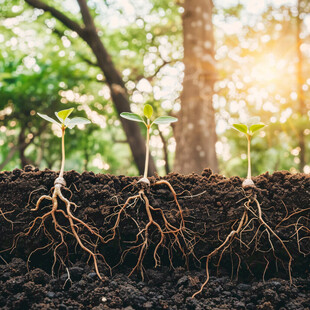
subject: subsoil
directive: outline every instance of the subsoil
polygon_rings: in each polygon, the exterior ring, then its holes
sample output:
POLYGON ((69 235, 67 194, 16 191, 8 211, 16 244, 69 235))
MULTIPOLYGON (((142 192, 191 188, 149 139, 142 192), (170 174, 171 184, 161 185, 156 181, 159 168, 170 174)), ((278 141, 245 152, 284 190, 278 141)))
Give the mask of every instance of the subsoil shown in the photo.
MULTIPOLYGON (((50 210, 50 201, 44 201, 37 212, 31 211, 41 195, 50 195, 58 172, 47 170, 41 171, 28 165, 23 170, 17 169, 0 173, 0 209, 13 224, 0 217, 0 309, 215 309, 232 309, 293 310, 310 309, 310 176, 305 174, 292 174, 286 171, 275 172, 271 175, 267 173, 253 178, 257 187, 254 191, 241 189, 242 179, 238 177, 226 178, 206 168, 201 175, 181 175, 173 173, 163 177, 150 177, 151 187, 144 190, 152 206, 161 209, 171 224, 179 226, 180 216, 171 192, 166 185, 155 185, 156 181, 163 179, 169 181, 176 193, 188 228, 192 247, 188 248, 182 243, 187 257, 166 237, 165 246, 160 248, 161 266, 154 268, 153 251, 160 236, 154 228, 150 234, 151 242, 143 262, 144 270, 143 282, 139 271, 127 276, 138 261, 137 252, 131 251, 120 264, 121 254, 133 246, 139 227, 144 227, 147 222, 145 204, 141 199, 128 207, 122 216, 115 239, 107 244, 101 244, 80 227, 79 232, 85 239, 97 244, 96 251, 100 252, 112 269, 112 274, 102 258, 98 256, 99 268, 104 281, 98 279, 88 255, 80 249, 72 235, 68 234, 65 239, 69 249, 66 269, 60 264, 56 265, 56 275, 52 277, 53 252, 47 245, 46 231, 57 239, 51 219, 46 221, 45 230, 37 224, 32 234, 15 239, 18 234, 26 231, 32 221, 50 210), (253 218, 245 231, 223 253, 212 258, 209 267, 210 279, 202 293, 195 298, 191 298, 206 278, 205 264, 206 256, 223 242, 232 229, 236 229, 244 210, 244 203, 255 195, 262 209, 264 219, 283 241, 293 257, 292 268, 293 284, 289 282, 288 264, 289 258, 279 241, 253 218), (18 241, 15 248, 10 250, 14 240, 18 241)), ((70 170, 64 174, 68 189, 63 190, 64 195, 79 206, 73 213, 78 218, 98 229, 102 236, 107 236, 115 222, 115 214, 128 198, 138 193, 142 186, 138 178, 85 172, 81 174, 70 170)), ((59 212, 57 220, 65 227, 69 225, 59 212)), ((162 225, 161 215, 155 210, 152 216, 162 225)), ((59 255, 66 257, 65 249, 59 249, 59 255)), ((254 210, 256 204, 250 203, 254 210)))

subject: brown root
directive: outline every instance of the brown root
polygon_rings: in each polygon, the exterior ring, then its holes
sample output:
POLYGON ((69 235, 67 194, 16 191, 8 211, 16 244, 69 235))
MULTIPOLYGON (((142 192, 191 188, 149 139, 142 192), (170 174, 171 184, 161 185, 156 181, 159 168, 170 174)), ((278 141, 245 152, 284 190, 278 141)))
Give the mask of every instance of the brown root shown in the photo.
POLYGON ((97 256, 103 258, 105 264, 110 268, 104 259, 103 255, 96 253, 97 244, 89 241, 78 232, 83 228, 86 229, 90 234, 99 240, 103 240, 97 229, 84 222, 72 214, 71 207, 77 208, 78 206, 64 197, 61 190, 64 185, 57 182, 55 182, 55 186, 52 190, 52 196, 46 195, 42 195, 37 202, 35 208, 31 209, 32 212, 38 211, 42 202, 47 200, 52 202, 52 208, 47 212, 44 215, 36 217, 30 224, 26 231, 15 236, 11 251, 15 249, 19 238, 23 236, 28 236, 32 233, 37 234, 42 229, 49 242, 47 245, 36 249, 30 253, 27 262, 28 267, 30 259, 35 252, 47 249, 48 251, 52 250, 54 259, 52 267, 52 275, 54 275, 54 269, 57 261, 66 269, 68 274, 68 267, 64 260, 68 260, 69 253, 69 249, 65 239, 65 235, 71 235, 82 249, 84 251, 89 254, 93 261, 96 274, 102 280, 99 270, 97 256), (55 239, 45 226, 45 222, 48 218, 52 219, 54 230, 59 237, 60 241, 56 241, 55 239), (61 215, 69 222, 68 226, 61 225, 57 219, 56 215, 61 215), (65 259, 59 254, 59 250, 62 246, 66 249, 66 255, 65 259), (58 198, 65 204, 65 210, 60 209, 59 207, 58 198))
POLYGON ((4 213, 0 207, 0 216, 2 216, 5 221, 11 224, 11 228, 13 232, 14 226, 14 222, 7 218, 6 215, 9 214, 13 213, 14 211, 15 210, 5 212, 4 213))
POLYGON ((133 242, 129 242, 136 244, 122 252, 120 261, 117 265, 121 264, 129 252, 136 252, 138 257, 137 262, 129 274, 130 277, 136 270, 139 270, 143 280, 144 278, 144 273, 143 260, 151 243, 154 244, 154 252, 152 253, 155 267, 160 266, 161 262, 160 256, 158 252, 160 248, 165 248, 168 252, 170 264, 173 268, 172 258, 173 258, 172 250, 180 250, 187 263, 187 257, 192 251, 194 238, 192 232, 186 228, 182 209, 178 201, 177 196, 173 188, 169 182, 165 180, 160 180, 153 184, 153 186, 160 185, 167 185, 173 195, 175 204, 177 205, 177 214, 180 219, 180 225, 174 225, 170 223, 164 211, 160 208, 156 208, 151 205, 144 189, 139 190, 138 194, 128 198, 118 211, 110 215, 110 218, 116 218, 115 222, 109 233, 104 239, 104 243, 107 243, 115 239, 117 231, 120 225, 121 217, 126 215, 126 209, 130 207, 135 207, 140 200, 144 204, 147 216, 147 222, 143 224, 142 228, 132 216, 131 218, 137 227, 138 231, 133 242), (155 243, 150 236, 151 228, 154 228, 158 234, 159 241, 158 239, 155 243), (153 217, 157 214, 157 220, 153 217))
MULTIPOLYGON (((235 240, 239 240, 240 243, 248 248, 251 243, 256 240, 255 250, 258 251, 257 244, 263 233, 266 232, 270 245, 270 249, 275 257, 275 249, 273 244, 271 240, 271 235, 277 239, 286 253, 289 259, 288 266, 288 271, 290 283, 291 285, 292 283, 291 266, 293 258, 286 246, 284 242, 270 226, 266 222, 263 218, 262 210, 260 205, 258 201, 252 193, 244 204, 244 210, 241 218, 238 224, 237 229, 233 229, 236 222, 233 224, 232 229, 224 241, 215 249, 211 253, 206 256, 206 273, 207 277, 205 281, 201 286, 199 290, 192 295, 192 298, 201 293, 204 288, 207 284, 210 278, 209 271, 209 263, 212 257, 213 257, 219 253, 220 257, 217 266, 219 266, 219 264, 225 251, 229 248, 235 240), (256 220, 259 222, 259 227, 257 228, 253 238, 247 244, 242 241, 242 234, 248 231, 254 231, 254 226, 253 221, 256 220), (258 237, 261 226, 266 229, 258 237), (254 202, 256 207, 255 211, 251 205, 252 202, 254 202), (253 215, 251 219, 249 219, 249 215, 253 215)), ((268 259, 264 256, 266 263, 263 274, 263 280, 264 278, 269 265, 268 259)), ((238 260, 237 277, 241 262, 238 254, 238 260)))
POLYGON ((284 203, 286 210, 286 215, 277 225, 275 229, 279 228, 283 229, 287 229, 291 228, 293 229, 293 233, 290 238, 296 238, 297 248, 298 246, 298 252, 304 256, 310 255, 310 251, 304 251, 310 247, 305 246, 302 250, 302 243, 304 242, 309 245, 310 233, 310 229, 309 225, 310 221, 310 217, 306 215, 309 213, 310 208, 300 209, 299 208, 295 210, 290 215, 284 203), (297 217, 297 221, 292 219, 297 217), (306 210, 308 212, 305 214, 306 210))

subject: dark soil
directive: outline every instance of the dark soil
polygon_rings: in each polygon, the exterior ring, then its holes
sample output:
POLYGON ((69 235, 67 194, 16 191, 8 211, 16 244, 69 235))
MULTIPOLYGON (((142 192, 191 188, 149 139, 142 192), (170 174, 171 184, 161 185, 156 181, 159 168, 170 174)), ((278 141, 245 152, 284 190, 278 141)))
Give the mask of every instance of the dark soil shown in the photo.
MULTIPOLYGON (((118 265, 122 253, 131 247, 138 231, 137 226, 143 227, 147 222, 145 204, 139 200, 135 206, 128 207, 122 218, 115 240, 105 245, 98 243, 98 251, 103 254, 110 266, 115 266, 111 275, 103 260, 98 257, 99 265, 104 281, 98 279, 89 256, 81 250, 71 235, 65 237, 70 250, 68 264, 71 281, 68 280, 68 272, 59 264, 56 277, 52 278, 53 251, 48 248, 33 253, 27 270, 27 260, 31 252, 49 244, 43 229, 36 230, 29 236, 19 238, 15 250, 0 253, 0 309, 196 309, 310 309, 310 254, 310 176, 303 174, 293 174, 283 171, 271 175, 267 173, 253 178, 258 189, 245 191, 241 188, 242 180, 238 177, 226 178, 207 169, 200 175, 185 175, 171 174, 163 178, 171 183, 178 196, 178 200, 184 212, 187 227, 192 231, 191 235, 194 251, 186 260, 176 246, 170 252, 171 244, 168 239, 158 253, 161 258, 162 266, 154 268, 153 251, 160 234, 154 229, 151 233, 151 243, 144 260, 145 278, 142 282, 140 272, 135 272, 130 278, 126 277, 137 262, 137 255, 134 251, 127 255, 124 262, 118 265), (256 195, 263 212, 263 218, 284 242, 293 257, 292 268, 293 284, 290 285, 288 273, 288 256, 278 240, 272 236, 253 218, 248 229, 227 248, 217 267, 220 255, 213 257, 210 264, 210 280, 203 292, 192 300, 191 295, 197 291, 206 278, 205 257, 223 242, 233 226, 234 230, 244 211, 244 204, 250 195, 256 195)), ((141 185, 136 183, 137 178, 99 174, 70 172, 65 173, 68 190, 63 191, 64 195, 79 206, 74 215, 99 229, 104 237, 115 223, 115 217, 108 217, 120 208, 130 196, 137 195, 141 185)), ((14 237, 27 229, 36 216, 41 216, 50 210, 50 204, 44 201, 37 212, 30 211, 42 194, 49 194, 58 173, 48 170, 40 171, 29 166, 22 170, 0 173, 0 210, 6 212, 6 217, 14 222, 13 231, 10 223, 0 216, 0 251, 11 247, 14 237)), ((153 207, 162 209, 170 223, 177 226, 181 219, 172 194, 166 185, 153 185, 160 177, 152 177, 150 189, 144 190, 153 207)), ((45 225, 49 233, 53 234, 53 224, 50 219, 45 225)), ((153 217, 162 225, 159 212, 154 212, 153 217)), ((59 220, 62 225, 69 225, 59 214, 59 220)), ((79 232, 95 242, 82 228, 79 232)), ((61 248, 59 254, 65 256, 65 250, 61 248)))

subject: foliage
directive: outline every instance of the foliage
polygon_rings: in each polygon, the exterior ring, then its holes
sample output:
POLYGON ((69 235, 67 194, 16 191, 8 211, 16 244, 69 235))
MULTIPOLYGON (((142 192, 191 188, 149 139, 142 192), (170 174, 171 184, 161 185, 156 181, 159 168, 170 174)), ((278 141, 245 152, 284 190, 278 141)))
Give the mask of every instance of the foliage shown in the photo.
MULTIPOLYGON (((59 165, 58 152, 47 147, 52 144, 58 149, 57 130, 50 131, 43 120, 32 117, 37 109, 49 115, 54 111, 64 109, 69 105, 75 108, 92 121, 91 125, 80 131, 67 132, 73 137, 68 140, 67 167, 81 171, 80 167, 98 172, 136 174, 137 170, 133 165, 118 116, 114 110, 105 81, 87 45, 58 21, 39 10, 34 10, 21 0, 0 0, 0 165, 9 157, 9 161, 2 169, 10 170, 21 165, 22 157, 29 163, 45 168, 57 169, 59 165)), ((253 161, 253 173, 258 174, 268 170, 285 169, 297 172, 299 151, 298 131, 304 131, 306 148, 310 149, 309 114, 300 112, 296 83, 296 8, 294 4, 261 6, 260 12, 248 13, 251 9, 245 0, 231 6, 225 2, 215 1, 214 22, 217 66, 219 73, 214 104, 216 111, 218 138, 217 148, 222 172, 229 176, 235 174, 243 175, 242 162, 247 159, 239 157, 240 149, 245 149, 245 142, 226 128, 230 128, 229 119, 235 123, 247 115, 259 115, 264 122, 270 124, 252 139, 253 161)), ((174 115, 180 108, 179 96, 182 89, 183 67, 181 7, 173 0, 155 0, 126 2, 118 1, 88 1, 101 38, 122 76, 129 93, 132 111, 139 115, 139 107, 144 103, 152 105, 156 115, 174 115)), ((160 133, 168 142, 167 148, 171 157, 175 142, 171 128, 162 129, 159 125, 153 132, 151 140, 152 150, 161 174, 164 166, 160 133)), ((43 0, 58 8, 79 24, 81 19, 75 1, 43 0)), ((310 85, 306 74, 310 65, 309 56, 306 52, 307 43, 304 39, 303 51, 303 94, 308 110, 310 85)), ((301 8, 304 13, 309 12, 309 5, 301 0, 301 8)), ((309 29, 303 25, 301 38, 309 36, 309 29)), ((307 152, 307 161, 310 162, 310 152, 307 152)))
POLYGON ((146 119, 146 121, 139 115, 135 113, 125 112, 121 113, 121 117, 122 117, 129 120, 137 122, 143 122, 146 127, 150 127, 154 124, 160 125, 163 124, 169 124, 177 121, 177 118, 169 116, 162 116, 158 117, 151 123, 149 123, 152 117, 153 113, 153 109, 151 105, 147 104, 146 103, 143 110, 143 114, 146 119))
POLYGON ((37 113, 40 117, 48 121, 57 125, 61 128, 67 128, 71 129, 78 125, 83 125, 91 123, 89 120, 81 117, 76 117, 71 119, 70 120, 69 115, 73 112, 74 108, 73 108, 62 110, 58 112, 55 112, 56 117, 58 118, 59 122, 56 121, 52 118, 44 114, 37 113))
MULTIPOLYGON (((68 133, 77 137, 68 140, 67 165, 72 169, 91 169, 97 172, 102 172, 136 174, 137 170, 133 165, 121 126, 110 99, 110 93, 90 51, 83 41, 77 38, 75 33, 66 29, 62 24, 47 14, 32 9, 22 1, 15 0, 11 2, 5 0, 0 11, 2 18, 0 22, 1 33, 0 41, 7 42, 1 52, 0 67, 0 109, 3 114, 0 125, 5 127, 6 133, 0 132, 0 164, 6 159, 12 146, 18 146, 20 131, 32 138, 23 152, 28 162, 41 167, 57 168, 59 164, 54 152, 43 146, 53 143, 58 132, 54 130, 52 134, 46 130, 46 124, 40 120, 29 117, 38 109, 48 114, 56 110, 65 109, 67 104, 83 112, 94 123, 83 131, 68 133)), ((134 3, 132 14, 129 19, 126 10, 121 10, 122 3, 93 3, 91 12, 94 16, 103 41, 116 64, 118 69, 123 72, 123 78, 128 88, 133 110, 143 101, 152 103, 156 112, 163 112, 163 108, 170 113, 173 108, 172 103, 179 93, 167 96, 166 83, 161 84, 163 80, 156 77, 167 67, 173 67, 177 59, 181 59, 181 21, 175 1, 159 1, 150 2, 144 9, 142 18, 139 4, 134 3), (118 14, 121 22, 118 27, 111 27, 110 18, 118 14), (162 99, 151 90, 156 86, 166 99, 162 99), (163 57, 163 44, 171 50, 166 49, 163 57)), ((55 6, 77 22, 81 22, 74 6, 70 9, 60 1, 50 1, 49 4, 55 6)), ((9 163, 3 167, 8 170, 22 165, 18 148, 9 163)), ((162 148, 153 148, 154 155, 162 162, 162 148)), ((164 137, 171 141, 171 130, 165 130, 164 137)), ((157 129, 153 140, 160 140, 157 129)))
POLYGON ((253 136, 255 132, 256 132, 265 127, 266 125, 262 123, 260 123, 260 118, 258 117, 252 117, 245 123, 233 124, 233 128, 247 136, 253 136))
POLYGON ((146 121, 139 115, 135 113, 125 112, 121 113, 120 116, 126 119, 137 122, 142 122, 145 126, 147 131, 146 138, 146 156, 145 160, 144 173, 143 178, 139 181, 147 182, 145 183, 150 184, 149 180, 147 179, 149 163, 150 143, 150 129, 154 123, 158 125, 163 124, 169 124, 177 121, 177 118, 169 116, 163 116, 157 117, 152 123, 151 120, 153 113, 153 109, 151 105, 147 104, 144 106, 143 113, 144 117, 146 121))

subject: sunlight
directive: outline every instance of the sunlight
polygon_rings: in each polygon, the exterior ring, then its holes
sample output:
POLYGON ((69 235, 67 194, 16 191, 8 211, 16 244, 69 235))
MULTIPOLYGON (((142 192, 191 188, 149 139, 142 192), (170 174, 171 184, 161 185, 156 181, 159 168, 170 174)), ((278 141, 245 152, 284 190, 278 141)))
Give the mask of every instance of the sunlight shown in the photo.
POLYGON ((276 82, 281 79, 283 78, 283 74, 280 70, 284 67, 283 60, 278 60, 276 56, 272 53, 268 53, 270 54, 264 55, 260 58, 256 59, 256 64, 252 69, 251 74, 252 78, 261 83, 264 84, 272 82, 276 82))

